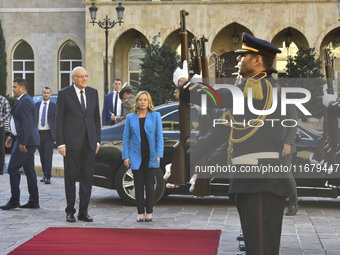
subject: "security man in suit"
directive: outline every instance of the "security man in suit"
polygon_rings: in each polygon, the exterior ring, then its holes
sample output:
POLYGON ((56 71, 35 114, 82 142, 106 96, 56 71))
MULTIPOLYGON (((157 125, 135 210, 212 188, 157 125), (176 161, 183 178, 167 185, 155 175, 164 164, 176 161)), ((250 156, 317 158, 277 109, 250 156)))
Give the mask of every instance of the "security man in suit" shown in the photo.
MULTIPOLYGON (((236 168, 235 172, 230 173, 229 197, 236 203, 240 218, 242 230, 244 235, 247 255, 279 255, 280 241, 285 198, 290 196, 287 178, 283 178, 285 173, 261 173, 241 171, 243 169, 255 169, 261 166, 280 166, 280 154, 283 148, 282 137, 282 127, 279 121, 273 124, 265 119, 282 119, 279 106, 271 115, 257 115, 250 110, 247 97, 251 96, 254 109, 265 110, 271 109, 275 83, 270 73, 276 54, 282 51, 267 41, 260 39, 243 32, 243 43, 242 48, 236 51, 240 54, 237 58, 240 73, 245 79, 238 87, 242 92, 243 100, 236 100, 236 104, 243 101, 245 111, 243 115, 235 115, 233 110, 230 116, 234 124, 231 131, 228 150, 232 165, 236 168), (252 94, 248 95, 248 88, 252 88, 252 94), (249 121, 251 125, 246 125, 249 121)), ((201 96, 199 88, 205 85, 199 85, 188 81, 188 72, 179 68, 174 73, 175 84, 181 87, 180 95, 182 99, 201 105, 201 96)), ((217 90, 222 102, 221 108, 233 109, 233 95, 230 89, 225 88, 217 90)), ((216 107, 213 100, 208 99, 207 103, 208 107, 216 107)))
POLYGON ((114 91, 106 95, 105 94, 102 115, 102 124, 103 126, 110 125, 117 123, 116 118, 122 116, 123 116, 123 109, 122 102, 119 96, 119 93, 122 88, 122 81, 119 79, 115 79, 114 82, 114 91))
POLYGON ((5 147, 11 147, 14 137, 16 137, 8 167, 8 171, 10 178, 11 193, 12 195, 9 201, 6 205, 0 207, 0 209, 7 210, 19 207, 22 208, 28 208, 35 209, 40 208, 36 173, 34 167, 34 154, 37 146, 39 145, 40 141, 39 135, 36 123, 37 121, 37 112, 32 98, 28 95, 27 91, 28 85, 26 80, 21 78, 13 80, 13 94, 17 98, 11 112, 12 117, 10 122, 11 132, 10 136, 6 140, 5 147), (20 187, 19 189, 21 175, 19 169, 23 167, 27 180, 29 195, 29 202, 21 206, 20 205, 20 187))
POLYGON ((76 211, 75 207, 76 191, 76 182, 77 176, 79 173, 79 196, 80 200, 79 207, 78 220, 82 220, 88 222, 94 221, 88 214, 88 207, 91 196, 94 169, 95 155, 99 149, 101 134, 99 104, 98 93, 96 89, 87 86, 88 82, 88 76, 86 70, 82 67, 75 67, 72 72, 72 78, 73 84, 59 91, 57 105, 57 126, 56 130, 57 136, 57 144, 59 152, 64 158, 64 168, 65 188, 67 205, 66 210, 66 220, 69 222, 76 222, 74 215, 76 211))
POLYGON ((42 94, 43 101, 35 104, 38 114, 38 127, 40 138, 40 145, 38 146, 38 150, 40 155, 40 159, 42 166, 42 168, 44 175, 40 181, 50 185, 51 181, 52 162, 53 154, 54 142, 56 139, 56 104, 50 101, 51 93, 51 88, 47 87, 44 87, 42 94))

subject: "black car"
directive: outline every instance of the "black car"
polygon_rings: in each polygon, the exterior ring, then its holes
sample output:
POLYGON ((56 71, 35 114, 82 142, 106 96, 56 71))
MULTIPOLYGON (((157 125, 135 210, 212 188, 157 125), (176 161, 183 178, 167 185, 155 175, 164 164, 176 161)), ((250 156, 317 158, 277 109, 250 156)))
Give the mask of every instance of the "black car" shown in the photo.
MULTIPOLYGON (((102 141, 100 149, 96 157, 94 177, 94 185, 97 186, 112 189, 116 189, 120 197, 127 203, 131 205, 135 205, 135 197, 132 170, 124 166, 122 158, 122 142, 125 123, 123 122, 112 126, 102 128, 102 141)), ((174 151, 173 147, 177 142, 179 138, 179 128, 178 103, 156 107, 156 111, 160 112, 162 117, 164 144, 164 157, 161 161, 161 168, 156 172, 155 183, 155 198, 156 202, 165 195, 170 194, 191 194, 189 191, 190 183, 188 178, 186 186, 182 186, 174 189, 166 189, 163 177, 166 165, 172 162, 174 151)), ((310 131, 306 125, 299 124, 298 133, 297 152, 293 157, 293 164, 299 166, 309 163, 309 157, 316 149, 320 135, 310 131)), ((339 189, 333 189, 325 186, 326 179, 321 176, 318 178, 296 178, 299 196, 337 197, 340 191, 339 189)), ((229 185, 228 179, 214 178, 210 184, 210 191, 211 195, 219 196, 227 194, 229 185)), ((191 109, 192 132, 189 139, 189 143, 194 141, 198 131, 198 120, 192 117, 197 115, 197 111, 193 106, 191 109)))

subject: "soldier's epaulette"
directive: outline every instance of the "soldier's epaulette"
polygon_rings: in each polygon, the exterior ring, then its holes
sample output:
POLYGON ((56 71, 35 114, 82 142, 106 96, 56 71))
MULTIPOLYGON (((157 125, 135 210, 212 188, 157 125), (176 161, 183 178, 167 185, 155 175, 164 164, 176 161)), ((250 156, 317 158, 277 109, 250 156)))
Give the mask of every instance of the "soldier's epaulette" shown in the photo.
POLYGON ((268 76, 266 72, 260 72, 254 75, 255 76, 250 77, 250 79, 259 80, 260 80, 268 76))

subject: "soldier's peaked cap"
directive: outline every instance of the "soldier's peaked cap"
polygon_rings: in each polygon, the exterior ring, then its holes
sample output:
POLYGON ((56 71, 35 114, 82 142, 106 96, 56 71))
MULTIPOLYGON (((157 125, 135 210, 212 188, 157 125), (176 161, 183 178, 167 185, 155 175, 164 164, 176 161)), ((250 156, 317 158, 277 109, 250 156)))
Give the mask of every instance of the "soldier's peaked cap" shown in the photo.
POLYGON ((277 47, 265 40, 260 39, 253 36, 249 34, 244 32, 243 35, 243 43, 242 48, 235 51, 235 52, 240 53, 253 53, 253 52, 261 54, 269 57, 274 59, 277 53, 281 53, 281 51, 277 47))

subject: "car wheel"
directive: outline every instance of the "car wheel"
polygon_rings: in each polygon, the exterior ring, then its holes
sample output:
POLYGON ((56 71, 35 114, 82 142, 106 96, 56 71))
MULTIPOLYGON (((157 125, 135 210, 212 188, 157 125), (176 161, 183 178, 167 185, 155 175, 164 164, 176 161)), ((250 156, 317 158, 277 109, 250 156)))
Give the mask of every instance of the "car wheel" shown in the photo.
MULTIPOLYGON (((121 199, 125 202, 130 205, 136 205, 135 194, 134 180, 132 171, 129 167, 129 169, 123 165, 119 168, 115 180, 115 186, 118 193, 121 199)), ((155 179, 155 203, 156 203, 163 197, 165 190, 165 182, 163 178, 163 173, 162 171, 159 167, 157 170, 156 168, 155 179)))

